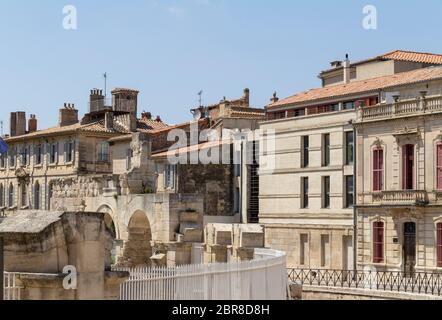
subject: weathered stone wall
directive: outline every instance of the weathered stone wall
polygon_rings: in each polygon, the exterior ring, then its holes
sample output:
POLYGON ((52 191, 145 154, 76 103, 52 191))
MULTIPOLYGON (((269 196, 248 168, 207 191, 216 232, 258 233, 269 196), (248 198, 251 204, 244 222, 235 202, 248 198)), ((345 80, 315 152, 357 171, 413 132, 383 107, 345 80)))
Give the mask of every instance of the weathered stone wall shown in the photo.
POLYGON ((199 194, 205 196, 204 214, 210 216, 234 216, 233 181, 233 167, 230 165, 178 165, 178 192, 186 194, 199 194))

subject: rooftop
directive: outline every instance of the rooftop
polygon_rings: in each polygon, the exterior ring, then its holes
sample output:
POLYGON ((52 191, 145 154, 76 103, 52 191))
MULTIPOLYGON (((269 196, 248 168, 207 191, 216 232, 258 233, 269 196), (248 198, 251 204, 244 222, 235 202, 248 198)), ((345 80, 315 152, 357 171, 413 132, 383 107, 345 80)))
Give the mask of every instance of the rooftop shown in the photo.
POLYGON ((268 105, 268 109, 279 107, 314 102, 319 102, 322 100, 327 100, 340 98, 352 95, 368 93, 375 93, 379 91, 400 86, 418 83, 422 82, 442 79, 442 67, 430 67, 393 75, 374 78, 370 79, 351 82, 347 84, 342 84, 312 89, 302 92, 268 105))

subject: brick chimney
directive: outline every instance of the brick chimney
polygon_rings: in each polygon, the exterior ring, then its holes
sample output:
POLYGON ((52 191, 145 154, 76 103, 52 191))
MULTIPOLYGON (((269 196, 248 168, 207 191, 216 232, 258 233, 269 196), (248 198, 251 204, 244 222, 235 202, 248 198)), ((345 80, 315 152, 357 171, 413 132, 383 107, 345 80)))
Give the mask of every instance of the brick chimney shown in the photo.
POLYGON ((10 135, 11 137, 25 135, 26 133, 26 113, 24 112, 12 112, 10 115, 10 135))
POLYGON ((59 126, 62 127, 71 125, 75 124, 79 122, 78 117, 78 110, 76 109, 74 104, 70 105, 72 104, 65 103, 63 109, 62 107, 59 111, 59 126))
POLYGON ((31 133, 36 132, 37 130, 37 120, 35 114, 31 114, 29 119, 28 122, 28 132, 31 133))
POLYGON ((343 74, 344 79, 344 83, 346 84, 350 83, 351 77, 351 66, 348 53, 347 55, 346 53, 346 58, 343 63, 343 70, 344 76, 343 74))
POLYGON ((103 94, 103 91, 98 89, 93 89, 90 91, 89 104, 89 113, 97 112, 102 110, 105 109, 105 98, 103 94))

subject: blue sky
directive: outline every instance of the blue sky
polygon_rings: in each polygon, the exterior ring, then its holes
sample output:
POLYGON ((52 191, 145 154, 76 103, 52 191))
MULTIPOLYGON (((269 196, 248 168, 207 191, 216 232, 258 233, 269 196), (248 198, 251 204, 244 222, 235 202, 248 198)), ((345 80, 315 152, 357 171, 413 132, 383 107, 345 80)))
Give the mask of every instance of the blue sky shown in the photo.
POLYGON ((333 60, 341 59, 349 52, 351 60, 359 60, 397 49, 442 53, 440 13, 442 13, 442 1, 386 0, 379 1, 341 0, 337 1, 321 0, 298 1, 288 0, 51 0, 40 1, 18 0, 1 0, 0 5, 0 36, 1 40, 0 61, 1 118, 7 126, 9 112, 20 110, 37 114, 40 128, 57 125, 58 109, 64 102, 75 103, 82 114, 87 111, 88 91, 95 87, 103 87, 102 73, 106 71, 109 75, 108 87, 127 87, 140 89, 139 111, 144 109, 162 117, 168 123, 186 122, 190 117, 189 109, 197 104, 197 92, 203 89, 203 103, 216 103, 223 97, 234 98, 241 96, 244 87, 251 88, 251 102, 259 107, 266 105, 275 89, 281 98, 320 84, 316 75, 333 60), (378 29, 368 31, 362 28, 362 8, 368 4, 375 5, 378 11, 378 29), (78 30, 68 31, 62 28, 63 15, 62 10, 65 5, 74 5, 78 11, 78 30))

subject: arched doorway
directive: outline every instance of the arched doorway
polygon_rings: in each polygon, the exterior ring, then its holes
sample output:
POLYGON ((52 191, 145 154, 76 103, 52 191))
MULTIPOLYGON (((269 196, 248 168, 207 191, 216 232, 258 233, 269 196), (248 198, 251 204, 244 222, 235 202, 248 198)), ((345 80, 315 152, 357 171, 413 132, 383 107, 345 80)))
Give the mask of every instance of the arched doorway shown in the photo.
POLYGON ((118 260, 122 254, 122 242, 119 238, 120 236, 117 228, 115 223, 113 219, 113 211, 108 205, 103 205, 96 211, 104 214, 104 221, 107 228, 110 232, 113 240, 111 252, 111 263, 112 265, 116 264, 118 260))
POLYGON ((123 261, 121 263, 128 267, 147 266, 151 265, 150 259, 152 255, 152 249, 151 245, 152 235, 149 221, 145 213, 141 211, 137 211, 131 218, 128 227, 128 239, 124 246, 123 261))

